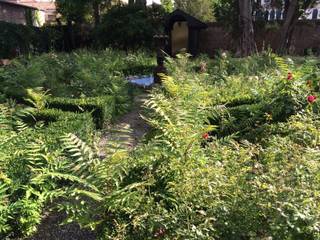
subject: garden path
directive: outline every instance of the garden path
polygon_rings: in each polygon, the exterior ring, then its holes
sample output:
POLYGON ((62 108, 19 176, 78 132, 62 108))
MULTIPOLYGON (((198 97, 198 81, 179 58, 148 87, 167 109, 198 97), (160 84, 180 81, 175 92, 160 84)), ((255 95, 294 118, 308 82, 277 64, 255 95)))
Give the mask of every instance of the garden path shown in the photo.
MULTIPOLYGON (((140 139, 149 131, 149 127, 145 121, 140 117, 143 110, 143 103, 147 97, 147 94, 142 94, 135 97, 132 110, 118 119, 114 124, 106 129, 99 142, 99 149, 100 147, 99 157, 103 159, 106 155, 106 149, 110 140, 115 141, 120 140, 127 143, 125 147, 131 150, 138 144, 140 139)), ((27 240, 95 240, 97 237, 94 232, 80 228, 78 224, 70 224, 62 226, 60 224, 65 218, 65 214, 61 213, 53 213, 45 212, 45 217, 40 225, 36 234, 27 240)))
POLYGON ((123 143, 121 147, 131 150, 136 147, 139 142, 142 138, 150 129, 148 125, 141 117, 143 110, 143 103, 147 98, 147 94, 142 94, 135 97, 134 100, 133 109, 129 112, 120 117, 113 125, 106 129, 106 131, 103 135, 99 143, 99 150, 100 148, 99 156, 103 159, 106 155, 106 149, 108 149, 108 145, 111 141, 111 143, 121 142, 123 143))

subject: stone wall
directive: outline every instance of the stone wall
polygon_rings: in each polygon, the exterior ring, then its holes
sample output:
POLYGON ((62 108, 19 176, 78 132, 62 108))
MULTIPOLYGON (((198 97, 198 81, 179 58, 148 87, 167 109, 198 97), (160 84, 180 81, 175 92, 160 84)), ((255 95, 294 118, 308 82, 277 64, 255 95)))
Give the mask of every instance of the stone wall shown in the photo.
MULTIPOLYGON (((231 51, 236 51, 238 42, 234 38, 231 33, 221 26, 215 23, 209 23, 208 28, 200 32, 199 40, 199 49, 201 53, 206 53, 212 56, 220 49, 231 51)), ((299 22, 295 29, 293 36, 292 43, 290 49, 290 53, 293 54, 304 55, 307 51, 312 50, 315 54, 320 54, 320 21, 318 20, 316 21, 303 21, 299 22)), ((256 40, 258 49, 261 50, 270 47, 274 50, 276 50, 278 46, 277 38, 280 25, 275 23, 266 27, 256 27, 256 40)))

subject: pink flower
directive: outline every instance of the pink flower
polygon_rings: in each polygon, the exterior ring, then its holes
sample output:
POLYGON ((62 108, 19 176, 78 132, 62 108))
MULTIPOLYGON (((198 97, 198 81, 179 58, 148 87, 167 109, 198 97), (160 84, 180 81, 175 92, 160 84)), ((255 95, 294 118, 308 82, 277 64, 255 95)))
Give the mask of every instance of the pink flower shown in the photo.
POLYGON ((160 228, 155 232, 154 237, 159 238, 163 237, 166 233, 166 229, 162 227, 160 228))
POLYGON ((206 133, 202 135, 202 138, 206 140, 209 138, 209 134, 207 133, 206 133))
POLYGON ((288 72, 287 80, 292 80, 293 78, 293 74, 290 72, 288 72))
POLYGON ((313 103, 316 101, 317 97, 313 95, 311 95, 307 97, 307 101, 312 104, 313 103))

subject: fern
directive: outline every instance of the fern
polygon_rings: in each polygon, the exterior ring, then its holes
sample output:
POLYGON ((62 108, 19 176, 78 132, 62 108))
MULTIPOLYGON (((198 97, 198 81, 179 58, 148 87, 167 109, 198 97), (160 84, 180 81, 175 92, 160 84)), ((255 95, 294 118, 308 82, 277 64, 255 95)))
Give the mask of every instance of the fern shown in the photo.
MULTIPOLYGON (((277 66, 280 70, 281 71, 283 76, 287 76, 287 73, 292 72, 293 72, 294 65, 292 60, 290 59, 285 60, 284 58, 277 56, 275 56, 274 58, 274 62, 275 60, 277 66)), ((293 73, 296 74, 296 72, 293 73)))
POLYGON ((25 99, 25 100, 38 110, 42 110, 45 108, 47 104, 46 100, 48 91, 43 91, 43 88, 39 87, 38 88, 32 89, 28 88, 27 90, 26 88, 27 96, 29 98, 25 99))

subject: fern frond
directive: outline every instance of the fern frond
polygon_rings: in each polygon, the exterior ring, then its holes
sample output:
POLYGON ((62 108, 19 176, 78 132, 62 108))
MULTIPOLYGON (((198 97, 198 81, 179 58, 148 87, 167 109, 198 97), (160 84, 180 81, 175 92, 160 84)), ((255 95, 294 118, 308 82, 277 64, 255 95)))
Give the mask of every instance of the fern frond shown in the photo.
POLYGON ((276 63, 276 64, 282 73, 286 74, 287 73, 290 71, 289 66, 285 59, 281 57, 277 56, 275 56, 274 59, 276 63))

